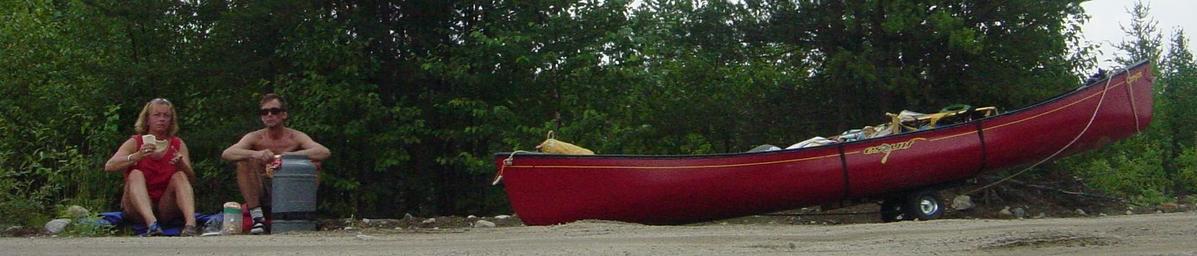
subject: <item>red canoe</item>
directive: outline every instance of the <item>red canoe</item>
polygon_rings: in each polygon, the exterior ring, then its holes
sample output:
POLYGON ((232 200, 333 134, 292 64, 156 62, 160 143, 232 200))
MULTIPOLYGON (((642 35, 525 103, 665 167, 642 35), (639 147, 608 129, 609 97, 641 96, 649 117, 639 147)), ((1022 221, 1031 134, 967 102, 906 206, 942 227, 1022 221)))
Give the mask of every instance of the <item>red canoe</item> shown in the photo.
POLYGON ((650 224, 680 224, 765 213, 816 205, 849 202, 866 199, 884 199, 883 207, 893 207, 895 212, 882 211, 882 219, 894 220, 895 215, 912 214, 908 218, 932 219, 942 212, 942 204, 934 190, 945 185, 957 183, 991 170, 1037 164, 1069 154, 1098 147, 1130 136, 1146 128, 1152 118, 1153 77, 1150 65, 1141 63, 1075 90, 1020 110, 927 130, 809 148, 747 153, 683 156, 516 154, 497 153, 495 162, 512 207, 526 225, 551 225, 585 219, 611 220, 650 224))

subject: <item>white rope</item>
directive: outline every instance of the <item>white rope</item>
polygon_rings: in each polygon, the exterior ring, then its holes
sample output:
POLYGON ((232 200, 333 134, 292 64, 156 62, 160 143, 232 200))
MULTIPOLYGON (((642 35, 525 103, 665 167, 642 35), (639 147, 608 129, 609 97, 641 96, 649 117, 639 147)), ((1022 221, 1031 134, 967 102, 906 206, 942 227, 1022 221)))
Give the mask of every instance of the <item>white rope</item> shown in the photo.
MULTIPOLYGON (((1110 79, 1107 79, 1107 82, 1103 88, 1101 96, 1097 105, 1094 110, 1092 115, 1085 127, 1067 144, 1049 156, 1022 170, 1016 173, 977 189, 972 190, 963 194, 971 194, 988 188, 1009 180, 1034 168, 1041 164, 1046 162, 1063 152, 1077 142, 1087 131, 1090 128, 1102 106, 1110 84, 1114 75, 1112 74, 1110 79)), ((1125 68, 1122 72, 1127 72, 1125 68)))
POLYGON ((1126 86, 1131 105, 1131 109, 1134 116, 1135 123, 1136 133, 1140 133, 1141 132, 1140 128, 1140 124, 1138 112, 1136 108, 1136 104, 1134 99, 1133 90, 1133 83, 1127 79, 1126 86))
MULTIPOLYGON (((516 150, 510 154, 508 158, 504 159, 502 165, 499 170, 496 174, 496 176, 492 182, 492 186, 496 185, 500 182, 503 177, 503 173, 506 167, 512 165, 514 156, 518 153, 533 153, 528 151, 516 150)), ((552 133, 550 130, 550 137, 552 133)))

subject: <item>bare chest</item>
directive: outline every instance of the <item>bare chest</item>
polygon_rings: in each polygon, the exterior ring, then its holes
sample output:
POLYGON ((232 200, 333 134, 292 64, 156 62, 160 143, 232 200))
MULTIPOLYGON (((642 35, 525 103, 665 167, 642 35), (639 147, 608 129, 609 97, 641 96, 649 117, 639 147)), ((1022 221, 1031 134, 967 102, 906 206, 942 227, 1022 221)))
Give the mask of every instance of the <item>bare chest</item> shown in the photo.
POLYGON ((301 150, 300 145, 296 140, 292 139, 286 137, 278 139, 271 139, 264 135, 254 146, 254 150, 260 150, 264 149, 269 150, 275 154, 279 154, 301 150))

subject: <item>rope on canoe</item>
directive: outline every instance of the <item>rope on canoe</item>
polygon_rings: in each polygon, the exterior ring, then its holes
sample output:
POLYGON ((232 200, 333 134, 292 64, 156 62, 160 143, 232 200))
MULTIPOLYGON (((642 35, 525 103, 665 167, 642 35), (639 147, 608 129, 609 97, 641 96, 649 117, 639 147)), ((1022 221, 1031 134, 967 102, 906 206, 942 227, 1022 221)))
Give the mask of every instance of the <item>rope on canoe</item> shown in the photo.
MULTIPOLYGON (((971 190, 963 194, 972 194, 1007 181, 1032 169, 1043 163, 1044 163, 1055 157, 1077 142, 1087 131, 1095 120, 1096 116, 1101 108, 1113 77, 1117 73, 1112 74, 1103 87, 1101 96, 1098 103, 1085 127, 1067 144, 1054 153, 1030 166, 1018 172, 979 188, 971 190)), ((1120 72, 1128 72, 1130 69, 1124 69, 1120 72)))
MULTIPOLYGON (((518 153, 533 153, 528 151, 517 150, 508 155, 510 156, 503 161, 502 165, 496 175, 492 182, 492 186, 496 185, 500 182, 503 177, 503 174, 506 167, 512 165, 514 156, 518 153)), ((552 134, 550 131, 550 137, 552 134)))
POLYGON ((1132 85, 1133 81, 1129 81, 1129 78, 1126 85, 1127 93, 1128 97, 1130 101, 1131 111, 1134 115, 1136 134, 1141 132, 1140 126, 1140 122, 1138 112, 1136 108, 1135 98, 1133 94, 1133 90, 1132 85))

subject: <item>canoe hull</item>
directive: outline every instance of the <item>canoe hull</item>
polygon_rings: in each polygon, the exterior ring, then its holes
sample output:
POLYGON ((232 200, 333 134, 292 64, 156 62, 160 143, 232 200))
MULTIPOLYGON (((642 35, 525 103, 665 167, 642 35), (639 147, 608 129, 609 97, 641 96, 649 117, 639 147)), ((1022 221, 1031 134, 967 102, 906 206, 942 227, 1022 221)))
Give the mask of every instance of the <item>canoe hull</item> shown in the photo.
POLYGON ((941 128, 852 142, 803 149, 721 155, 675 156, 596 155, 584 156, 498 153, 495 161, 513 209, 527 225, 550 225, 585 219, 611 220, 650 224, 680 224, 756 214, 863 198, 884 198, 915 189, 961 181, 991 170, 1036 164, 1073 153, 1095 148, 1132 135, 1146 128, 1152 117, 1152 73, 1149 65, 1140 64, 1100 81, 1033 106, 996 116, 941 128))

